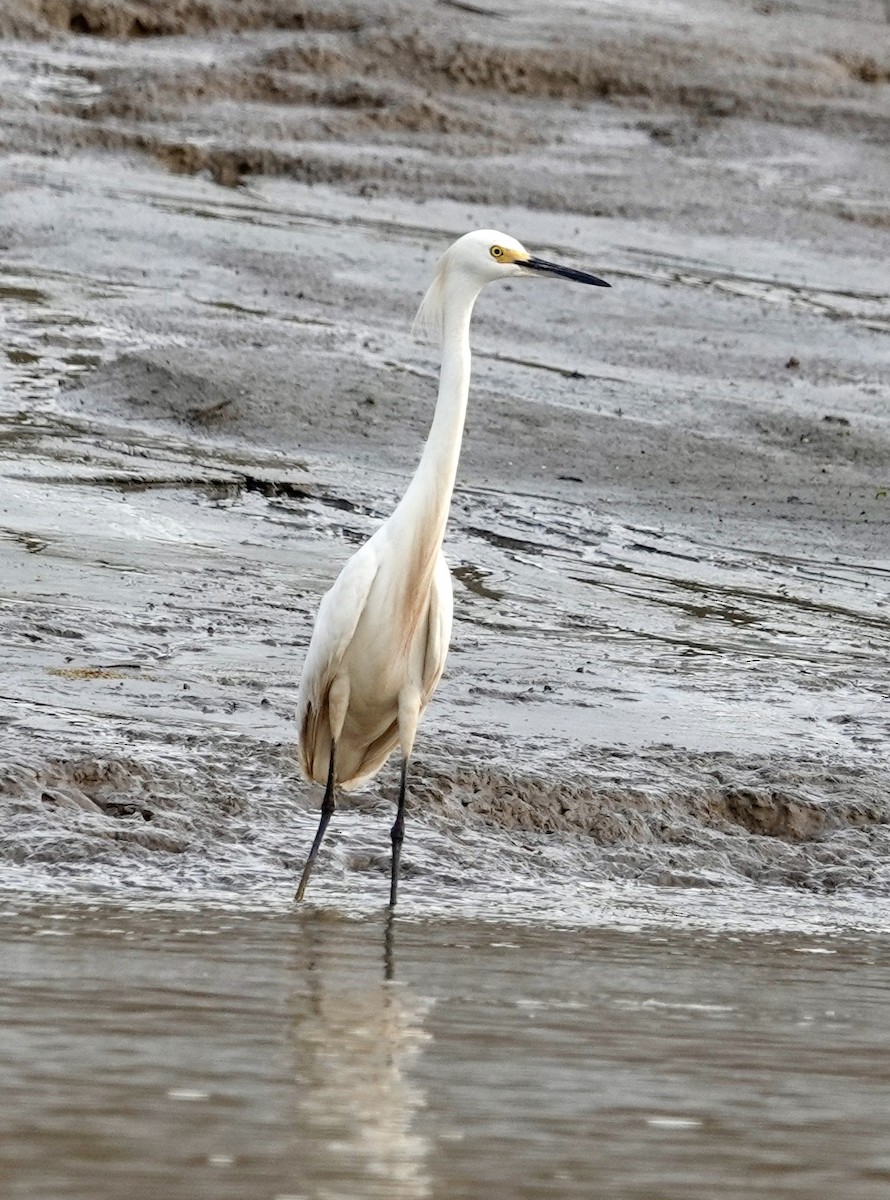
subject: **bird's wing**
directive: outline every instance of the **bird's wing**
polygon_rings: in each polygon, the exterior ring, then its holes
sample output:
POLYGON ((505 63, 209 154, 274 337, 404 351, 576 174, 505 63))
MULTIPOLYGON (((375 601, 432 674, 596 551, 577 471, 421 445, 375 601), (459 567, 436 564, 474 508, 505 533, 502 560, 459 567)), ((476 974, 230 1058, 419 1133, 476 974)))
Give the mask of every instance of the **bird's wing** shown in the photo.
POLYGON ((339 575, 320 603, 300 683, 310 687, 317 681, 324 686, 331 680, 354 635, 379 568, 380 560, 377 547, 372 540, 361 547, 347 562, 339 575))
POLYGON ((378 548, 373 539, 358 550, 347 562, 320 604, 301 677, 298 697, 297 712, 301 761, 308 778, 323 778, 327 767, 330 734, 325 732, 328 693, 332 682, 354 635, 378 571, 380 561, 378 548))
POLYGON ((450 572, 443 554, 440 552, 435 566, 430 593, 427 627, 427 634, 421 686, 421 707, 425 706, 431 697, 443 672, 451 635, 453 608, 453 591, 450 572))

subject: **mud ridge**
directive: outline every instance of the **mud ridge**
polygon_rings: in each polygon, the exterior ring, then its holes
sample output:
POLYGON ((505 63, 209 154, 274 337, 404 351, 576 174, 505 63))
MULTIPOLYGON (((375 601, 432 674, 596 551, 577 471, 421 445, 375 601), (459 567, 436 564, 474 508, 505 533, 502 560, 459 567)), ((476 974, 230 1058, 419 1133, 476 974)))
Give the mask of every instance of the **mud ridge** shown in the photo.
POLYGON ((627 771, 623 755, 601 758, 599 770, 564 779, 503 767, 418 768, 419 780, 413 785, 417 814, 441 812, 454 829, 462 822, 515 836, 542 835, 584 847, 586 866, 609 878, 626 876, 661 886, 725 886, 742 879, 761 884, 779 884, 822 891, 848 886, 884 894, 890 883, 885 855, 890 847, 890 804, 878 775, 871 781, 861 770, 838 770, 821 763, 788 762, 783 772, 773 764, 746 763, 729 758, 674 758, 669 772, 684 776, 683 786, 670 782, 665 770, 670 760, 653 752, 645 757, 651 782, 592 782, 627 771), (855 844, 859 861, 850 856, 855 844))
MULTIPOLYGON (((753 116, 767 120, 805 121, 826 119, 825 102, 869 98, 871 86, 883 81, 890 65, 868 56, 831 50, 821 54, 803 50, 764 54, 754 49, 668 36, 600 39, 597 35, 570 46, 530 48, 442 37, 432 40, 420 32, 358 38, 348 47, 281 47, 265 57, 266 65, 288 70, 315 70, 331 75, 360 73, 379 75, 385 72, 428 89, 431 80, 459 91, 531 99, 634 102, 653 108, 673 107, 705 117, 753 116)), ((877 122, 869 126, 879 133, 877 122)))
POLYGON ((134 78, 131 72, 87 70, 84 76, 103 87, 102 97, 79 109, 77 115, 84 121, 128 120, 156 121, 180 117, 184 105, 206 104, 220 100, 276 106, 309 106, 321 110, 314 130, 302 112, 299 118, 299 137, 331 136, 331 114, 324 116, 327 109, 350 113, 350 130, 456 133, 478 133, 486 127, 482 121, 410 88, 386 83, 369 82, 357 77, 332 80, 321 74, 298 74, 282 71, 213 67, 183 75, 179 72, 134 78))
MULTIPOLYGON (((657 782, 665 764, 655 751, 647 756, 652 783, 591 783, 591 774, 561 779, 499 765, 439 768, 420 755, 412 784, 409 876, 419 864, 423 876, 450 877, 461 858, 484 879, 486 862, 508 857, 545 872, 562 865, 588 878, 629 879, 661 886, 732 886, 740 880, 826 892, 849 887, 885 895, 890 884, 887 862, 890 803, 864 774, 812 764, 789 764, 786 785, 757 781, 757 774, 775 777, 774 765, 690 758, 681 769, 690 783, 682 787, 657 782)), ((77 874, 87 863, 124 876, 131 858, 145 867, 154 858, 159 879, 172 869, 169 856, 201 857, 210 884, 216 872, 230 880, 230 845, 245 840, 254 858, 252 872, 263 869, 277 887, 293 865, 280 848, 303 836, 313 822, 314 791, 297 781, 293 762, 250 747, 250 772, 220 770, 218 750, 213 767, 176 768, 133 758, 51 757, 39 765, 7 766, 0 777, 4 830, 0 852, 5 861, 77 874), (309 812, 272 798, 275 791, 301 800, 309 812)), ((385 783, 344 803, 360 822, 338 836, 352 870, 378 870, 378 854, 362 850, 373 843, 361 832, 363 811, 387 819, 392 788, 385 783)), ((620 754, 601 761, 603 778, 627 768, 620 754)))
POLYGON ((296 0, 250 0, 234 5, 225 0, 166 0, 162 5, 146 0, 24 0, 20 13, 0 11, 0 33, 4 36, 37 36, 60 30, 75 34, 114 39, 135 39, 153 37, 191 35, 216 31, 244 32, 258 29, 317 30, 353 31, 361 27, 362 18, 358 11, 348 6, 307 4, 296 0))
MULTIPOLYGON (((453 775, 423 779, 422 796, 455 813, 462 809, 504 829, 584 833, 603 844, 625 841, 670 840, 669 830, 694 823, 732 833, 734 826, 754 834, 793 842, 816 839, 833 830, 885 824, 890 820, 890 799, 877 792, 868 800, 848 797, 864 783, 858 773, 843 779, 834 771, 815 772, 825 792, 819 797, 800 784, 744 785, 735 780, 713 783, 708 776, 731 773, 726 765, 716 772, 714 762, 699 762, 702 779, 673 791, 596 785, 589 775, 555 781, 546 776, 494 769, 458 768, 453 775)), ((801 763, 789 764, 788 773, 801 775, 801 763)))

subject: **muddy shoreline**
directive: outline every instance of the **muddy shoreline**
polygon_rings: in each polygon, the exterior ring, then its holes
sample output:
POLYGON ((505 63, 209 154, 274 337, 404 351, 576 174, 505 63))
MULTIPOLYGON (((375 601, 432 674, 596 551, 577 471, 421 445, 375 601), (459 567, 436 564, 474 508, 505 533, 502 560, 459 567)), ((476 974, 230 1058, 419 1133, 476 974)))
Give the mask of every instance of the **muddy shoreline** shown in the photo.
MULTIPOLYGON (((777 887, 872 896, 890 891, 890 498, 890 294, 887 287, 890 77, 881 5, 676 6, 653 23, 646 7, 566 7, 545 24, 528 4, 510 21, 449 6, 312 5, 299 18, 271 3, 166 6, 161 10, 137 3, 0 6, 0 65, 5 81, 0 179, 0 302, 6 326, 0 374, 0 623, 4 647, 1 851, 13 886, 154 894, 284 896, 313 825, 316 796, 299 780, 292 757, 295 684, 318 598, 352 548, 392 509, 418 457, 435 398, 436 355, 410 337, 410 322, 438 252, 468 227, 504 227, 540 252, 595 270, 614 284, 605 297, 517 286, 481 298, 474 327, 474 386, 447 551, 456 579, 456 631, 447 673, 419 738, 406 902, 490 893, 493 876, 543 897, 555 879, 681 888, 777 887)), ((394 778, 389 770, 345 812, 319 881, 321 897, 382 889, 394 778)))

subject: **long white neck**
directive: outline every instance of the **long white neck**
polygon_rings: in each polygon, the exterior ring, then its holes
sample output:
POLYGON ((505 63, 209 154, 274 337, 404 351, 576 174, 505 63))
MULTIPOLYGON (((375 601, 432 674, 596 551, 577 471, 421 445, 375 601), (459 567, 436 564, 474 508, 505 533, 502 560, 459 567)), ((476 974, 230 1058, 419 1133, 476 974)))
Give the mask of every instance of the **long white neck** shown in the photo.
POLYGON ((437 403, 431 428, 419 465, 400 506, 424 513, 427 532, 441 544, 449 511, 460 453, 469 389, 471 366, 469 331, 472 309, 481 288, 474 282, 458 279, 448 280, 443 309, 442 361, 437 403))

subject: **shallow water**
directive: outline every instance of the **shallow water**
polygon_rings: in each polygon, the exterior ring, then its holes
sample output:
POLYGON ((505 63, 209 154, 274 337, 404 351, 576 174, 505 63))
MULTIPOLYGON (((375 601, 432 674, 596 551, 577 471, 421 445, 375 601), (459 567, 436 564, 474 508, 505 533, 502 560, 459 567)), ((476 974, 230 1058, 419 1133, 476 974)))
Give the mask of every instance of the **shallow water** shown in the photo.
POLYGON ((70 1200, 126 1196, 172 1200, 368 1200, 607 1197, 613 1200, 742 1200, 750 1197, 879 1199, 890 1188, 887 935, 721 932, 598 928, 594 910, 584 931, 462 920, 347 919, 331 909, 281 912, 6 903, 3 907, 0 1066, 6 1128, 1 1150, 8 1200, 70 1200))

